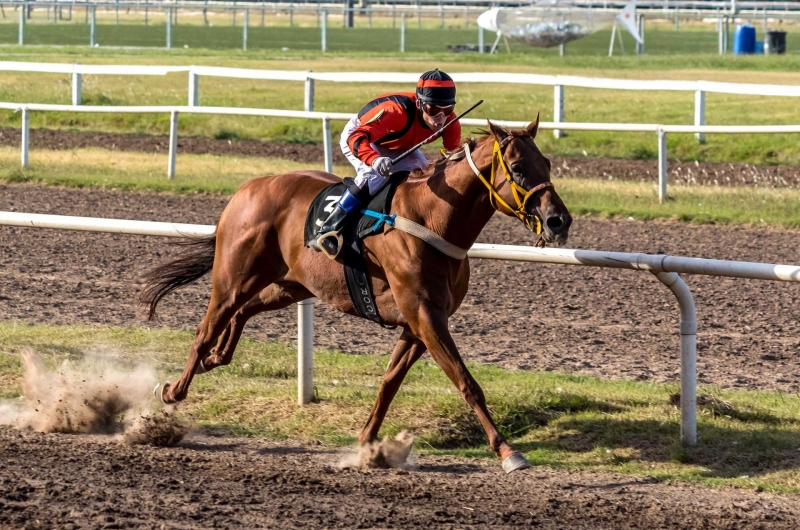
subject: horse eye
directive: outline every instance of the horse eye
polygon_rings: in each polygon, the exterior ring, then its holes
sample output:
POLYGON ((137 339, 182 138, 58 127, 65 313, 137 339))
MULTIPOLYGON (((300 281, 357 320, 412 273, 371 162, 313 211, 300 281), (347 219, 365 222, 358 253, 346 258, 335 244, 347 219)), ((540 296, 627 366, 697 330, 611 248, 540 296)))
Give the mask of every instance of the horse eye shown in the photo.
POLYGON ((519 163, 515 163, 511 165, 510 168, 514 173, 521 174, 522 170, 522 165, 519 163))

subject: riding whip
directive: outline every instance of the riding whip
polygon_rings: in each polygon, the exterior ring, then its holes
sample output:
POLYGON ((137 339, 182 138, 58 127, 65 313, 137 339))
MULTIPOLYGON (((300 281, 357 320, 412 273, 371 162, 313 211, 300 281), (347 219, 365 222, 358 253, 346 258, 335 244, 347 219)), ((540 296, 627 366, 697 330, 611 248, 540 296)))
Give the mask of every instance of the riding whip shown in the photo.
POLYGON ((459 115, 453 120, 447 123, 427 138, 408 150, 397 157, 391 160, 392 165, 395 165, 416 150, 422 146, 438 137, 448 126, 460 120, 464 116, 473 110, 478 106, 483 103, 484 100, 479 100, 477 103, 459 115))

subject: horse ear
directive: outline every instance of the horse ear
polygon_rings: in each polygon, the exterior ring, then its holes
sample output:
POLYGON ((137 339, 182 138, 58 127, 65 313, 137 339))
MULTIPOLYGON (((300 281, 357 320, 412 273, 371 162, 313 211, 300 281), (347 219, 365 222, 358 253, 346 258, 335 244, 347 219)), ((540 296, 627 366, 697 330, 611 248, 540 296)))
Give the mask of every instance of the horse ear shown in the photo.
POLYGON ((494 124, 489 120, 487 120, 490 132, 494 136, 496 140, 501 141, 508 137, 510 133, 503 128, 494 124))
POLYGON ((526 128, 526 131, 533 140, 536 136, 538 131, 539 121, 539 113, 537 113, 537 116, 535 120, 529 124, 526 128))

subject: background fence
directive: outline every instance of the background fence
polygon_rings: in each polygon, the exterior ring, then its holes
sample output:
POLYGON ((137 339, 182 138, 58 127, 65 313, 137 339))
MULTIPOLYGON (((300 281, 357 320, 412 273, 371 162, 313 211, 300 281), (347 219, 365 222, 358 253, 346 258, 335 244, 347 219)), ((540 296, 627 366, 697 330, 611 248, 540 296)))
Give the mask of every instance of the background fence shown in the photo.
MULTIPOLYGON (((2 102, 0 109, 22 112, 22 131, 21 162, 24 168, 29 165, 29 132, 31 112, 148 113, 168 113, 170 117, 170 145, 167 175, 172 179, 176 171, 177 144, 179 115, 188 113, 274 117, 322 120, 325 171, 332 171, 333 145, 331 120, 349 121, 353 113, 314 112, 315 81, 355 83, 372 82, 414 84, 418 78, 415 73, 277 71, 214 67, 199 67, 100 65, 1 62, 0 70, 13 71, 61 73, 72 75, 72 105, 2 102), (162 75, 176 72, 188 72, 188 106, 81 106, 82 75, 162 75), (304 82, 304 110, 290 110, 200 106, 200 76, 293 81, 304 82)), ((552 130, 557 138, 570 131, 650 132, 656 135, 658 158, 658 194, 661 201, 667 199, 667 135, 671 133, 692 133, 702 142, 707 134, 800 134, 800 125, 706 125, 705 112, 706 92, 718 93, 789 97, 800 97, 800 87, 792 86, 725 83, 701 81, 669 81, 663 80, 643 81, 526 74, 482 73, 457 73, 452 75, 458 83, 509 83, 554 86, 554 121, 540 123, 540 129, 552 130), (612 90, 664 90, 694 92, 694 124, 684 125, 613 123, 574 123, 565 120, 566 86, 612 90)), ((528 122, 496 120, 499 125, 522 128, 528 122)), ((463 124, 470 126, 485 126, 485 120, 463 119, 463 124)))
MULTIPOLYGON (((396 52, 413 51, 465 51, 465 44, 472 46, 471 51, 483 52, 486 48, 483 32, 476 24, 477 17, 491 4, 487 2, 388 3, 350 6, 347 2, 142 2, 138 1, 102 2, 54 2, 0 2, 0 43, 67 45, 247 49, 396 52)), ((673 2, 647 2, 638 9, 654 26, 648 33, 647 53, 728 53, 732 25, 747 20, 767 28, 796 31, 795 17, 800 17, 800 9, 793 3, 673 2)), ((569 54, 606 55, 610 34, 609 27, 568 45, 569 54)), ((618 11, 625 2, 575 2, 576 9, 589 9, 598 13, 618 11)), ((511 52, 543 55, 561 53, 556 49, 541 49, 510 41, 511 52)), ((635 47, 633 39, 625 34, 628 49, 644 53, 645 48, 635 47)))

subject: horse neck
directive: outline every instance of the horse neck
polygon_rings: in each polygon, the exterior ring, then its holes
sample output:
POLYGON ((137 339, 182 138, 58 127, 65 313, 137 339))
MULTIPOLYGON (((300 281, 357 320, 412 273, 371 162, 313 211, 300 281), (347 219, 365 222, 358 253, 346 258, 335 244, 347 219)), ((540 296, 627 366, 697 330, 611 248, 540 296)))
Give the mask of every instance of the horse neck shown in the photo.
MULTIPOLYGON (((470 248, 475 242, 495 211, 489 200, 489 193, 486 187, 474 173, 465 158, 427 179, 423 185, 416 187, 420 196, 412 200, 411 204, 419 205, 416 209, 418 213, 425 221, 426 226, 441 235, 449 242, 462 248, 470 248)), ((487 138, 479 144, 471 154, 477 166, 485 177, 490 172, 493 141, 487 138)))

